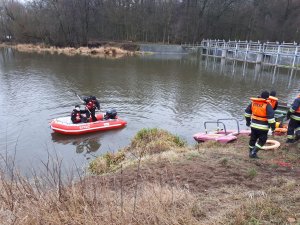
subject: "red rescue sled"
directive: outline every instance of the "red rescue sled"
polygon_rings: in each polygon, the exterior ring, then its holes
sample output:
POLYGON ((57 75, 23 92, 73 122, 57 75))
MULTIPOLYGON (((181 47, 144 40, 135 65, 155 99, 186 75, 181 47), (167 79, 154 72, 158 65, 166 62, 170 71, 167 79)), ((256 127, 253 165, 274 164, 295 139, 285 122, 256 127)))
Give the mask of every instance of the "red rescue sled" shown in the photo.
POLYGON ((63 134, 74 135, 78 135, 92 132, 103 131, 121 128, 126 126, 127 122, 118 118, 114 119, 103 120, 103 118, 104 114, 97 114, 96 116, 97 120, 96 122, 82 123, 75 124, 71 122, 71 117, 65 117, 54 119, 50 124, 53 131, 63 134))

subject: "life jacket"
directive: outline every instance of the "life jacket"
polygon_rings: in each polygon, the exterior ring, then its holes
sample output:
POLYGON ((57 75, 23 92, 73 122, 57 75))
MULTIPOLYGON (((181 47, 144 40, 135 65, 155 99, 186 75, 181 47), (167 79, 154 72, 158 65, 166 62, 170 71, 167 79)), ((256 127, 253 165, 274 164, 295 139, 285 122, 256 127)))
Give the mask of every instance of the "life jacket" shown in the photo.
POLYGON ((80 111, 74 110, 73 111, 71 115, 71 118, 73 122, 78 123, 76 122, 81 122, 81 115, 80 111))
POLYGON ((261 98, 251 98, 252 104, 252 108, 251 106, 252 112, 252 119, 258 120, 261 121, 268 121, 267 116, 267 105, 270 104, 268 100, 261 98))
POLYGON ((77 112, 75 118, 76 123, 77 122, 81 122, 81 113, 79 112, 77 112))
POLYGON ((86 105, 89 110, 91 110, 97 107, 96 106, 95 100, 90 100, 86 105))
POLYGON ((270 96, 268 99, 268 100, 274 110, 275 107, 277 102, 278 102, 278 98, 274 97, 275 96, 270 96))

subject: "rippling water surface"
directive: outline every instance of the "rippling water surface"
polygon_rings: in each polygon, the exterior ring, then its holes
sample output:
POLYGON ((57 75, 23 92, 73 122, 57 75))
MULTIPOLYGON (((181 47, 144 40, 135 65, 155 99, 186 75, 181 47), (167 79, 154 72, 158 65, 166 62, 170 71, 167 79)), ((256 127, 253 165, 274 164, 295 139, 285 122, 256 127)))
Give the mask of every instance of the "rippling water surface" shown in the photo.
MULTIPOLYGON (((300 76, 297 72, 263 66, 257 66, 211 58, 207 58, 185 55, 160 55, 124 58, 112 60, 77 56, 73 57, 58 55, 47 55, 20 53, 5 49, 0 49, 0 56, 0 154, 14 156, 17 165, 22 168, 34 167, 42 160, 46 160, 49 152, 55 151, 63 160, 65 166, 77 165, 82 166, 95 156, 108 151, 114 151, 127 145, 136 132, 142 128, 149 127, 157 127, 166 129, 186 139, 190 145, 194 143, 192 136, 195 132, 202 130, 204 121, 220 118, 234 117, 242 121, 244 109, 249 102, 249 97, 258 95, 263 89, 271 90, 275 88, 281 101, 290 102, 295 98, 300 87, 300 76), (75 105, 79 103, 74 91, 83 96, 92 94, 98 96, 103 111, 109 108, 116 108, 120 116, 128 122, 128 126, 124 129, 97 133, 75 137, 59 135, 52 132, 48 124, 53 118, 68 116, 75 105)), ((228 127, 235 126, 229 122, 228 127)), ((244 121, 240 124, 244 128, 244 121)))

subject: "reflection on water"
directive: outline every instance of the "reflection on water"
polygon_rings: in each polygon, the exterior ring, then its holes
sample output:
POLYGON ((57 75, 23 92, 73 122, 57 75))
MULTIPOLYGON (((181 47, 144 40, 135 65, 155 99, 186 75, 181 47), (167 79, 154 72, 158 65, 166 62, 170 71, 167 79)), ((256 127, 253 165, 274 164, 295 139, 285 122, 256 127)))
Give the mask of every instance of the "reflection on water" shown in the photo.
POLYGON ((101 144, 96 141, 92 139, 87 139, 79 143, 78 142, 72 143, 75 144, 77 143, 76 148, 76 153, 83 153, 84 151, 85 155, 96 151, 100 148, 101 144))
POLYGON ((97 151, 101 146, 101 144, 98 136, 94 134, 88 134, 80 136, 76 136, 64 135, 52 132, 51 135, 53 142, 59 143, 65 145, 74 145, 76 148, 76 153, 81 154, 82 154, 88 159, 89 159, 91 154, 93 157, 93 153, 97 151))
MULTIPOLYGON (((147 127, 157 127, 168 130, 186 139, 191 144, 195 143, 191 135, 203 129, 203 122, 212 119, 229 117, 238 119, 244 127, 243 112, 251 96, 256 96, 263 90, 276 90, 281 101, 290 103, 296 96, 300 87, 299 71, 289 71, 285 69, 226 60, 209 57, 199 57, 195 55, 160 55, 133 57, 111 60, 77 56, 49 55, 20 53, 9 50, 0 50, 0 119, 5 122, 0 123, 0 146, 11 154, 17 149, 16 160, 18 165, 27 166, 35 165, 34 161, 39 161, 47 156, 47 149, 55 149, 64 160, 65 164, 83 164, 88 163, 86 159, 92 154, 96 156, 108 151, 114 151, 129 144, 134 135, 141 129, 147 127), (129 123, 124 129, 96 133, 86 136, 70 137, 53 134, 48 123, 54 118, 70 115, 74 106, 79 103, 74 91, 81 96, 94 95, 99 98, 102 112, 109 108, 116 108, 120 117, 129 123)), ((228 128, 236 125, 229 123, 228 128)))
POLYGON ((278 83, 284 83, 284 88, 294 90, 299 88, 299 77, 297 77, 297 73, 299 73, 299 71, 292 69, 288 69, 271 66, 268 65, 256 64, 246 62, 242 62, 211 57, 202 56, 202 65, 206 71, 210 71, 216 73, 217 75, 221 75, 235 79, 241 79, 246 80, 252 84, 259 83, 268 82, 274 89, 278 89, 278 83))

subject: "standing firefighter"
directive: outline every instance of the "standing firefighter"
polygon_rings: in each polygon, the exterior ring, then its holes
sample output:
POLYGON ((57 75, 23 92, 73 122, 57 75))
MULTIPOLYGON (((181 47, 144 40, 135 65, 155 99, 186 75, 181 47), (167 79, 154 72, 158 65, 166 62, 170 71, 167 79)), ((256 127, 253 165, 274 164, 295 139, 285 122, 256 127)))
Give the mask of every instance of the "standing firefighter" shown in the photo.
POLYGON ((276 110, 278 106, 278 98, 276 96, 276 91, 272 91, 271 90, 270 95, 268 99, 273 109, 276 110))
POLYGON ((258 158, 257 153, 263 146, 267 142, 269 127, 274 131, 275 129, 275 124, 274 111, 271 105, 267 99, 269 98, 269 92, 265 91, 261 93, 261 98, 251 98, 251 102, 245 111, 246 125, 249 126, 251 125, 251 135, 249 143, 249 158, 258 158))
POLYGON ((84 98, 84 102, 86 106, 88 114, 87 116, 89 117, 90 116, 92 117, 92 121, 94 122, 98 120, 97 119, 95 115, 95 113, 96 107, 99 111, 100 109, 100 104, 98 100, 97 100, 95 96, 90 96, 86 98, 84 98))
POLYGON ((288 138, 286 142, 289 143, 294 143, 295 141, 300 139, 300 93, 297 98, 294 101, 292 105, 287 114, 287 119, 290 119, 288 126, 287 137, 288 138))

